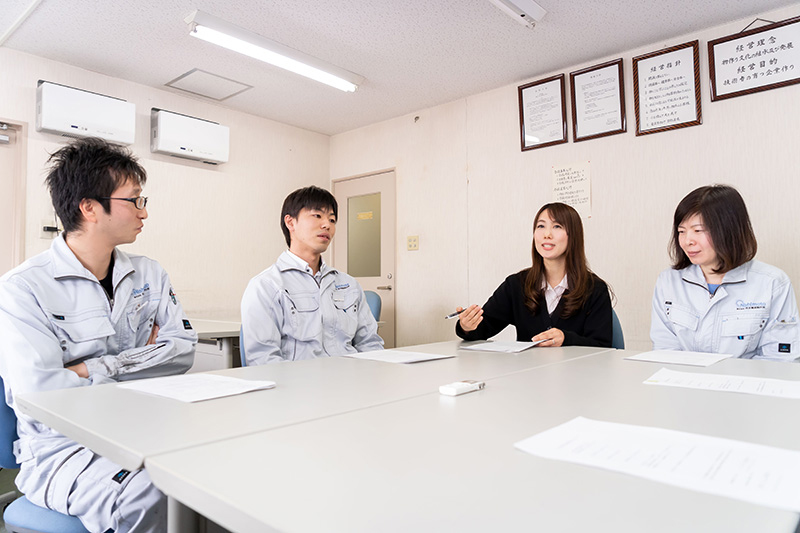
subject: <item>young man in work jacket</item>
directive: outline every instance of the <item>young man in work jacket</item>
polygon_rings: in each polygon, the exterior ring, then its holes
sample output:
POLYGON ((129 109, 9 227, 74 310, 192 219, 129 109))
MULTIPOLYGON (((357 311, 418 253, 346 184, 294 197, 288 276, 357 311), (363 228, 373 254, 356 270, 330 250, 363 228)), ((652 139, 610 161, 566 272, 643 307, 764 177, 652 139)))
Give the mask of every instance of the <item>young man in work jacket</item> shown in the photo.
POLYGON ((52 166, 47 182, 55 209, 65 228, 49 249, 0 277, 0 374, 4 378, 6 402, 17 412, 19 440, 15 444, 15 454, 21 466, 16 485, 34 504, 78 517, 90 532, 162 532, 166 530, 166 500, 143 470, 129 472, 17 410, 14 396, 25 393, 183 373, 192 365, 197 337, 173 291, 168 276, 158 263, 143 256, 127 255, 115 246, 134 242, 147 216, 146 198, 139 196, 146 179, 145 171, 126 150, 97 139, 83 139, 57 151, 50 159, 52 166))
POLYGON ((281 225, 289 250, 283 253, 276 263, 252 279, 245 290, 241 304, 243 341, 247 365, 259 365, 279 361, 308 359, 383 349, 383 341, 377 334, 377 324, 369 309, 362 289, 354 278, 327 265, 320 255, 326 251, 335 234, 338 206, 334 197, 326 190, 312 186, 295 191, 287 197, 283 204, 281 225))

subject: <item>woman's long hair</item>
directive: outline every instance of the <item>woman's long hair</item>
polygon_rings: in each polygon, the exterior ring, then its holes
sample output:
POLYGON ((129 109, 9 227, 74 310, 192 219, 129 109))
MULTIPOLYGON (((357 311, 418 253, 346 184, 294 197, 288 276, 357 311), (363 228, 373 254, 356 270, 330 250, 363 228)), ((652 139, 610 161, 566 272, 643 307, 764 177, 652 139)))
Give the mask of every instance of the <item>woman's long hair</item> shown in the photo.
MULTIPOLYGON (((564 294, 561 299, 563 305, 561 314, 562 318, 567 318, 577 313, 583 306, 591 294, 593 289, 596 276, 590 269, 585 256, 583 227, 580 216, 572 207, 563 203, 550 203, 541 207, 534 220, 534 227, 544 211, 548 211, 551 219, 564 227, 568 237, 567 248, 565 254, 565 267, 569 285, 569 289, 564 294)), ((523 288, 528 309, 535 315, 540 305, 546 306, 542 284, 546 280, 544 262, 542 256, 536 251, 535 239, 532 243, 532 265, 527 271, 523 288)))

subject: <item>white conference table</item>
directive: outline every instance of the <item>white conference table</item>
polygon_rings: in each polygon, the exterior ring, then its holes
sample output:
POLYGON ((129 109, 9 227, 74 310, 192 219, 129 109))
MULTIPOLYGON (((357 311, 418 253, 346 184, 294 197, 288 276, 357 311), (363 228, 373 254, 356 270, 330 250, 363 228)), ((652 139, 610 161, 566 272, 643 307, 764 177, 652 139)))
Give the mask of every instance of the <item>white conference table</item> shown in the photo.
MULTIPOLYGON (((488 379, 485 390, 453 398, 435 393, 147 458, 145 464, 155 484, 165 493, 236 533, 275 531, 298 532, 518 531, 685 532, 794 532, 798 514, 687 490, 618 473, 535 457, 515 449, 513 443, 579 416, 605 421, 654 426, 800 450, 800 424, 796 424, 797 400, 646 385, 641 383, 662 366, 684 371, 745 375, 800 380, 800 365, 730 359, 707 368, 625 361, 621 357, 637 352, 609 351, 488 379)), ((171 524, 171 531, 183 531, 180 524, 171 524)))
POLYGON ((159 454, 232 438, 432 393, 442 384, 467 379, 487 379, 594 354, 603 349, 582 347, 554 348, 537 348, 516 354, 486 353, 458 349, 459 340, 405 348, 411 351, 441 354, 458 354, 453 358, 405 365, 336 357, 224 370, 212 373, 248 379, 274 381, 278 385, 273 389, 196 403, 186 403, 121 388, 114 384, 23 394, 16 398, 21 411, 129 470, 142 467, 146 458, 159 454))

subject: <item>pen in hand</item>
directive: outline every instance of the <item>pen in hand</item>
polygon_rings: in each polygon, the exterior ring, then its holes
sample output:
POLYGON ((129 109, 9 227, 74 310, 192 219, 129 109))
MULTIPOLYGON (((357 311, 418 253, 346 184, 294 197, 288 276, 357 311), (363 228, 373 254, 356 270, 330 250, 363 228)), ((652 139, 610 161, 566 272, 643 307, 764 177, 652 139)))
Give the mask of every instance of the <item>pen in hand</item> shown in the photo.
POLYGON ((467 309, 463 308, 459 311, 456 311, 450 314, 445 316, 445 319, 450 319, 457 318, 462 312, 466 310, 467 309))

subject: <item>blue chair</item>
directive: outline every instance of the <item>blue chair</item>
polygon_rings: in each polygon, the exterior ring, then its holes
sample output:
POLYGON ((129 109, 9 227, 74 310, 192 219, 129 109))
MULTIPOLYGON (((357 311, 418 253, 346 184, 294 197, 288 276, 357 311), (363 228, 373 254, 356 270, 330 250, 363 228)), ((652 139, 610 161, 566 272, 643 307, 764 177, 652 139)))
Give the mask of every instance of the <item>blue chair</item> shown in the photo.
POLYGON ((246 367, 247 366, 246 362, 244 344, 243 331, 243 327, 240 327, 239 344, 240 357, 241 361, 241 365, 242 367, 246 367))
MULTIPOLYGON (((22 495, 7 506, 3 514, 6 530, 10 533, 89 533, 77 517, 67 515, 35 505, 22 495)), ((18 439, 17 430, 17 420, 14 411, 8 406, 3 397, 0 401, 0 468, 15 469, 19 466, 13 453, 13 443, 18 439)), ((0 377, 0 391, 4 391, 2 379, 0 377)))
POLYGON ((615 311, 612 308, 612 347, 616 349, 624 349, 625 347, 624 338, 622 329, 621 324, 615 311))
POLYGON ((379 321, 381 312, 382 302, 380 296, 376 292, 369 290, 365 290, 364 293, 369 307, 376 321, 379 321))

